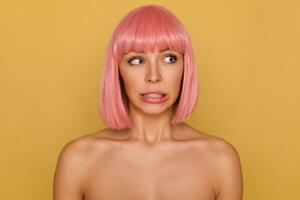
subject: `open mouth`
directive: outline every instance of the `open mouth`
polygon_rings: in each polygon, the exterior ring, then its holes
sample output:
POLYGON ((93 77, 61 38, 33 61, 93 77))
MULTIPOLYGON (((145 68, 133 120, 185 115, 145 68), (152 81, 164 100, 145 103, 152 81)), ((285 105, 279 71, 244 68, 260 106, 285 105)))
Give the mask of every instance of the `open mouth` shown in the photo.
POLYGON ((166 94, 140 94, 143 96, 149 98, 162 98, 166 96, 166 94))

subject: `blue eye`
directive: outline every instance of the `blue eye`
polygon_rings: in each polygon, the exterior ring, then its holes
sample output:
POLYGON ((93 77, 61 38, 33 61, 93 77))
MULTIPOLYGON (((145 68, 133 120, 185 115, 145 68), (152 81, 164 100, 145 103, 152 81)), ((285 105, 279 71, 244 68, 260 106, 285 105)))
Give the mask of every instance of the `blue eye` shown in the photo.
MULTIPOLYGON (((172 63, 176 62, 177 58, 175 55, 167 55, 164 60, 166 60, 166 58, 171 58, 169 60, 172 60, 170 62, 172 63)), ((166 61, 168 62, 170 61, 166 61)))
POLYGON ((140 63, 139 62, 139 61, 143 62, 142 58, 140 57, 134 57, 130 59, 129 58, 128 63, 131 65, 142 64, 140 63))

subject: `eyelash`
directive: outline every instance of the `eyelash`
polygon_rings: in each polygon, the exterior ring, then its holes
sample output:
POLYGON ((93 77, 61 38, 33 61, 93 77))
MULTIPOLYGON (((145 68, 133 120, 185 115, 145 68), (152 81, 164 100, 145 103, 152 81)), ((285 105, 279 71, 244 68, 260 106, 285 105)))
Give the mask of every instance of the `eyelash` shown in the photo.
MULTIPOLYGON (((131 64, 130 62, 136 59, 144 60, 143 59, 143 58, 139 56, 135 56, 131 58, 128 60, 128 63, 131 65, 137 65, 135 64, 131 64)), ((177 56, 170 54, 168 55, 166 55, 165 58, 167 57, 171 57, 176 61, 174 61, 170 63, 175 63, 177 60, 177 56)))

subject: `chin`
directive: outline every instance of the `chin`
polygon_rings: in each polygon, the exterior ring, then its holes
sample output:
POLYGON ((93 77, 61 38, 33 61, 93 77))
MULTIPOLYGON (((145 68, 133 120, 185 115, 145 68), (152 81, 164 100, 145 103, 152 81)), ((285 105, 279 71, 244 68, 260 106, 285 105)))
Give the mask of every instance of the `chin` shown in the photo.
POLYGON ((162 110, 164 109, 154 109, 156 110, 152 109, 142 109, 142 112, 146 114, 153 115, 157 115, 162 114, 165 110, 166 109, 162 110))
POLYGON ((169 110, 170 108, 170 106, 166 105, 150 104, 152 105, 140 105, 140 109, 143 113, 151 115, 158 115, 163 113, 169 110))

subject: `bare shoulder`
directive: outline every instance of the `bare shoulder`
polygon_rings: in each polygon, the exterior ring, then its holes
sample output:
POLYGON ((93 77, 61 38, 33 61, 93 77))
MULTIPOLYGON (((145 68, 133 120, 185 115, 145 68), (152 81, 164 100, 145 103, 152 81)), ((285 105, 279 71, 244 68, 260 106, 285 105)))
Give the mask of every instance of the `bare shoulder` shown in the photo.
POLYGON ((105 149, 109 148, 108 141, 111 141, 115 139, 113 138, 117 138, 117 134, 115 137, 112 130, 107 129, 103 129, 96 132, 87 134, 74 139, 66 143, 63 147, 61 151, 61 154, 67 154, 70 156, 74 156, 81 157, 85 159, 88 159, 92 154, 94 152, 102 150, 104 151, 105 149))
MULTIPOLYGON (((96 143, 97 143, 97 139, 96 139, 99 134, 93 133, 92 133, 82 136, 81 136, 70 141, 65 144, 64 145, 60 151, 58 158, 57 165, 57 170, 59 170, 63 167, 67 167, 69 165, 73 165, 74 170, 75 170, 77 166, 81 168, 81 170, 84 166, 86 160, 89 159, 89 155, 91 155, 90 153, 94 151, 97 146, 96 143)), ((104 131, 99 131, 102 132, 104 131)))
POLYGON ((232 144, 223 138, 201 131, 200 131, 189 126, 188 131, 185 131, 189 133, 184 135, 187 135, 187 137, 192 138, 200 144, 203 144, 207 150, 214 154, 214 156, 218 155, 220 156, 224 155, 223 156, 227 155, 228 156, 239 157, 236 149, 233 144, 232 144))
MULTIPOLYGON (((103 129, 96 132, 87 134, 74 139, 66 143, 63 147, 60 153, 59 158, 62 159, 67 159, 69 160, 74 159, 78 161, 79 162, 85 163, 89 163, 89 159, 94 159, 94 156, 100 156, 105 152, 109 151, 113 147, 119 143, 115 142, 114 144, 114 141, 118 141, 123 139, 126 138, 125 134, 119 134, 120 132, 116 133, 112 130, 108 129, 103 129)), ((82 163, 79 167, 84 167, 82 163)))
POLYGON ((215 156, 217 156, 217 158, 221 158, 225 159, 226 157, 228 158, 235 159, 239 159, 239 155, 237 150, 235 146, 231 143, 225 139, 220 137, 214 136, 209 135, 208 137, 207 135, 207 140, 209 148, 214 155, 215 156))
POLYGON ((194 129, 194 134, 199 135, 197 140, 200 148, 198 148, 201 152, 205 151, 208 156, 211 166, 210 170, 213 170, 214 188, 217 198, 217 200, 228 200, 226 199, 235 200, 241 200, 243 195, 243 179, 241 162, 239 154, 235 146, 223 138, 195 130, 194 129))
POLYGON ((87 182, 88 184, 88 179, 91 167, 96 157, 96 156, 101 157, 103 153, 108 151, 110 146, 106 143, 105 135, 107 135, 107 130, 104 129, 95 133, 91 133, 74 139, 68 142, 64 145, 60 151, 56 165, 53 183, 53 194, 55 200, 76 200, 82 199, 87 182))
POLYGON ((214 142, 213 148, 214 152, 213 154, 215 157, 215 163, 214 167, 215 173, 216 183, 215 187, 217 192, 216 193, 218 197, 217 200, 225 200, 229 199, 234 200, 241 200, 243 195, 243 179, 241 162, 239 154, 236 148, 230 143, 223 139, 222 140, 218 140, 214 142))
POLYGON ((207 152, 211 164, 211 170, 213 170, 214 177, 212 177, 214 180, 214 190, 218 200, 241 200, 243 195, 243 179, 241 162, 239 154, 235 146, 226 140, 220 137, 214 136, 203 132, 199 132, 201 139, 200 139, 205 145, 205 152, 207 152))
POLYGON ((235 146, 231 143, 223 138, 194 129, 192 129, 194 135, 197 135, 196 140, 205 149, 211 156, 218 165, 231 164, 237 165, 240 164, 240 159, 239 154, 235 146))
POLYGON ((237 174, 241 174, 241 160, 238 151, 235 146, 231 143, 224 139, 219 137, 214 136, 209 140, 208 145, 208 149, 211 154, 212 157, 216 167, 217 172, 219 173, 221 177, 226 177, 226 174, 230 171, 237 174))

